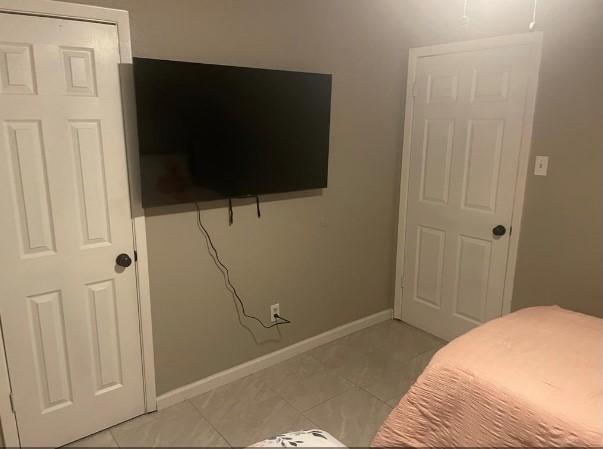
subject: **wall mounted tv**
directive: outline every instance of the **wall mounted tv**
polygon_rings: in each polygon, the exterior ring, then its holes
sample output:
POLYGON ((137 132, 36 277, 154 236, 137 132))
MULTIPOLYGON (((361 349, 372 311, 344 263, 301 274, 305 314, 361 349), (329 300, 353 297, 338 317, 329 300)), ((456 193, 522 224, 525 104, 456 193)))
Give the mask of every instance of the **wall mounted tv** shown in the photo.
POLYGON ((134 74, 136 95, 143 206, 148 207, 180 203, 324 188, 327 187, 332 75, 134 58, 134 74))

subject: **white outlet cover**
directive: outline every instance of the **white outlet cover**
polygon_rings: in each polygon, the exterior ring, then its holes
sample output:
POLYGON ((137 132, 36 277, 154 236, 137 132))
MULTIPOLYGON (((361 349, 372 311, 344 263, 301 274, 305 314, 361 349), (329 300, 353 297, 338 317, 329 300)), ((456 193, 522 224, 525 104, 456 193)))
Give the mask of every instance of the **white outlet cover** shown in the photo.
POLYGON ((547 176, 548 168, 548 160, 549 160, 548 156, 536 156, 535 161, 535 163, 534 174, 538 176, 547 176))
POLYGON ((276 314, 280 315, 280 305, 281 304, 277 303, 270 306, 270 320, 271 322, 275 322, 277 320, 274 318, 274 314, 276 314))

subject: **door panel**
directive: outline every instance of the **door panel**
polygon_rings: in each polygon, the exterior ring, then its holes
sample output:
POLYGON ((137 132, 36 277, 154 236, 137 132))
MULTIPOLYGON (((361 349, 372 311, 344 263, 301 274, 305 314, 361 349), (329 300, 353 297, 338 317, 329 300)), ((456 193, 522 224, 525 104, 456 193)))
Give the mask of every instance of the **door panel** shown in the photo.
POLYGON ((106 193, 106 183, 103 152, 100 125, 99 121, 70 121, 69 123, 78 189, 78 206, 80 210, 81 222, 82 248, 110 245, 110 230, 108 216, 108 207, 106 193))
POLYGON ((33 121, 5 121, 5 133, 8 143, 7 147, 9 154, 10 164, 8 168, 11 172, 10 176, 14 193, 15 210, 18 222, 19 239, 21 243, 21 257, 42 256, 55 253, 55 236, 50 207, 46 158, 41 131, 40 122, 34 119, 33 121))
POLYGON ((115 257, 123 252, 132 254, 133 240, 118 72, 119 54, 116 28, 112 25, 0 13, 0 202, 5 213, 0 216, 0 314, 20 438, 22 446, 59 446, 143 413, 144 403, 135 267, 116 268, 115 257))
POLYGON ((94 359, 96 386, 95 394, 98 395, 122 386, 122 372, 120 350, 119 332, 117 327, 115 285, 112 279, 87 285, 90 313, 91 342, 92 346, 91 351, 94 359))
POLYGON ((415 300, 423 302, 440 309, 441 304, 442 276, 445 236, 445 232, 441 230, 420 226, 417 231, 418 235, 417 240, 416 279, 415 283, 416 287, 415 300))
POLYGON ((32 53, 32 49, 31 45, 15 43, 4 43, 0 45, 0 54, 1 88, 0 93, 25 94, 32 94, 36 93, 35 75, 33 70, 32 53))
POLYGON ((43 294, 30 296, 28 300, 29 306, 29 327, 35 355, 35 364, 41 402, 43 414, 71 404, 72 400, 72 387, 68 367, 66 344, 62 296, 60 290, 43 294))
POLYGON ((496 209, 496 203, 502 144, 502 140, 504 132, 504 120, 476 120, 470 119, 468 123, 468 137, 463 178, 463 185, 462 208, 494 213, 496 209))
POLYGON ((451 339, 484 322, 501 314, 508 248, 508 234, 495 239, 491 228, 500 224, 510 228, 527 89, 531 48, 519 45, 493 49, 446 54, 419 58, 416 69, 416 88, 413 109, 407 205, 402 319, 445 339, 451 339))
POLYGON ((485 317, 484 305, 487 300, 488 279, 490 263, 491 249, 491 241, 461 235, 459 238, 459 257, 457 263, 457 274, 456 281, 457 287, 454 313, 477 324, 483 322, 485 317))
POLYGON ((96 77, 94 59, 94 50, 89 48, 66 47, 62 46, 60 49, 64 65, 65 81, 65 92, 70 95, 96 96, 96 77))
POLYGON ((432 201, 438 203, 447 204, 449 195, 450 167, 452 152, 452 142, 454 134, 454 122, 450 120, 427 120, 425 123, 425 132, 423 152, 422 179, 420 197, 422 201, 432 201))

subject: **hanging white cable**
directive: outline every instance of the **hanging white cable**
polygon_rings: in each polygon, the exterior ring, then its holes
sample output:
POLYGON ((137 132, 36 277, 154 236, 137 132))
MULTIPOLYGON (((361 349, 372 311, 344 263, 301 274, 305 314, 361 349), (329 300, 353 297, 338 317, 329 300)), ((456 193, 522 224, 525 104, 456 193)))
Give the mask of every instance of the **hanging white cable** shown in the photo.
POLYGON ((463 23, 468 23, 470 19, 468 15, 468 6, 469 0, 464 0, 463 10, 463 14, 462 19, 463 23))
POLYGON ((538 0, 534 0, 533 9, 532 20, 529 25, 529 31, 534 31, 534 30, 536 26, 536 18, 537 12, 538 0))

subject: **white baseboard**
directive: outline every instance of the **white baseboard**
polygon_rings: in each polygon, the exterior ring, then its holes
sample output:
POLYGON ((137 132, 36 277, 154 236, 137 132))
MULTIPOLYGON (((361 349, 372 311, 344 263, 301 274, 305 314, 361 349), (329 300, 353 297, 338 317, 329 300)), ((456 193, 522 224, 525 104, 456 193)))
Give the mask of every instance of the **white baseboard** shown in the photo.
POLYGON ((210 390, 234 381, 276 364, 312 349, 368 327, 393 318, 393 309, 385 310, 338 327, 289 346, 220 372, 205 378, 170 391, 161 395, 157 399, 157 409, 162 409, 204 393, 210 390))

